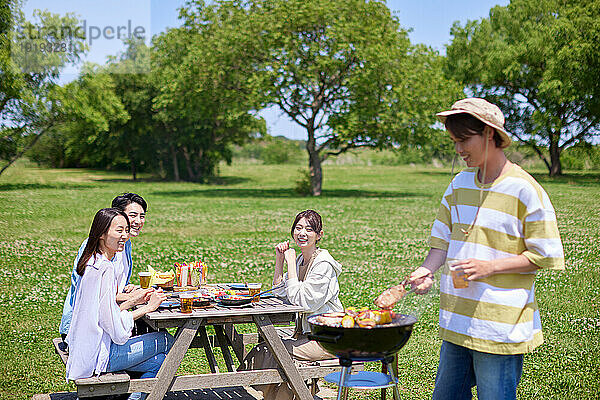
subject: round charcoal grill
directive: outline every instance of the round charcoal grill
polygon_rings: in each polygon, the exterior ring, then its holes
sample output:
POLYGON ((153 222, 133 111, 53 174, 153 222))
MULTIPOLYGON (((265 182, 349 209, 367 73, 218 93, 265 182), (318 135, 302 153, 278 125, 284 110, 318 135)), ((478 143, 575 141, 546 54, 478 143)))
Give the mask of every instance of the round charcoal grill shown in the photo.
POLYGON ((394 355, 406 344, 412 332, 412 327, 417 321, 415 317, 407 315, 397 314, 391 323, 370 328, 362 328, 358 327, 346 328, 339 326, 330 326, 317 322, 318 315, 312 316, 308 318, 311 328, 310 340, 316 340, 326 350, 339 358, 357 361, 378 361, 394 355))
POLYGON ((330 326, 317 321, 318 315, 310 316, 308 320, 312 331, 308 336, 310 340, 315 340, 326 350, 339 358, 342 371, 337 373, 329 374, 325 379, 333 383, 337 383, 339 387, 337 400, 346 399, 349 387, 372 388, 370 389, 393 387, 396 398, 400 398, 397 386, 397 379, 393 374, 392 362, 396 353, 406 344, 412 332, 412 327, 418 320, 413 316, 401 314, 396 314, 391 323, 370 328, 363 328, 359 327, 347 328, 339 326, 330 326), (387 374, 364 371, 354 375, 349 375, 353 361, 382 361, 387 374))

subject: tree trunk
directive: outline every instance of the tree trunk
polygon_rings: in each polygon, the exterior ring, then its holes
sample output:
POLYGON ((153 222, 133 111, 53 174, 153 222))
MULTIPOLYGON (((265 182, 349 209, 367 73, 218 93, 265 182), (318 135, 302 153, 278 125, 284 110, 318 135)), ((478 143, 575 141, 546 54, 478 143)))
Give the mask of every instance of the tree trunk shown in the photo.
POLYGON ((192 168, 190 156, 189 152, 187 151, 187 147, 183 146, 182 149, 183 154, 187 171, 188 173, 188 180, 193 182, 197 179, 192 168))
POLYGON ((50 129, 52 125, 49 126, 41 130, 28 145, 26 145, 24 149, 8 161, 8 163, 0 169, 0 175, 9 167, 31 148, 32 148, 42 135, 50 129))
POLYGON ((309 155, 309 169, 311 184, 311 191, 313 196, 320 196, 322 191, 322 171, 321 160, 318 153, 316 149, 316 142, 314 134, 314 130, 308 128, 308 139, 306 147, 309 155))
POLYGON ((171 144, 170 149, 173 165, 173 172, 174 180, 178 182, 179 180, 180 182, 180 177, 178 167, 177 155, 175 149, 173 145, 172 146, 171 144))
POLYGON ((133 181, 136 181, 137 179, 137 174, 136 165, 135 156, 131 155, 131 163, 132 177, 133 181))
POLYGON ((550 137, 550 145, 549 149, 550 155, 550 164, 549 175, 552 177, 562 175, 562 168, 560 160, 560 150, 558 140, 560 136, 552 134, 550 137))

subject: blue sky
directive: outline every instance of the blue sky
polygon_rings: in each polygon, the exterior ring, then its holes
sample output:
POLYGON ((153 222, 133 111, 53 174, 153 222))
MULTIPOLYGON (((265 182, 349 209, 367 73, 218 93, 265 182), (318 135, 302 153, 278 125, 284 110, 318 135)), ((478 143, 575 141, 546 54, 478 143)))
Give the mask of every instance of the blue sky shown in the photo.
MULTIPOLYGON (((111 27, 116 31, 120 27, 124 27, 119 33, 125 34, 127 26, 144 30, 147 38, 164 31, 169 27, 179 26, 178 8, 185 4, 183 0, 25 0, 24 12, 30 19, 34 9, 46 9, 55 13, 74 12, 81 19, 86 20, 88 33, 106 30, 113 35, 106 36, 116 36, 111 27)), ((445 54, 445 46, 450 40, 450 28, 454 21, 460 21, 463 26, 466 21, 488 17, 490 9, 496 5, 506 6, 510 1, 505 0, 390 0, 386 4, 399 19, 402 27, 413 29, 409 34, 412 43, 423 43, 445 54)), ((275 109, 267 109, 260 114, 266 119, 269 133, 273 135, 282 135, 295 139, 305 139, 305 134, 303 130, 275 109)), ((100 37, 90 45, 90 51, 85 60, 103 64, 108 55, 114 55, 122 50, 122 41, 100 37)), ((78 65, 64 70, 62 82, 70 81, 77 76, 78 65)))

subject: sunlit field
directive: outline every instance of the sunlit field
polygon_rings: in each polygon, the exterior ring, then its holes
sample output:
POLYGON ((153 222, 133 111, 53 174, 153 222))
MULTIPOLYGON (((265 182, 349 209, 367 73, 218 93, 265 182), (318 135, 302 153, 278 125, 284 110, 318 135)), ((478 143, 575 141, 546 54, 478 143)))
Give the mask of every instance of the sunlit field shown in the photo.
MULTIPOLYGON (((142 235, 134 240, 134 274, 150 265, 159 270, 171 269, 174 262, 201 259, 208 265, 210 282, 258 281, 269 285, 272 276, 274 244, 289 237, 290 226, 297 212, 311 207, 323 215, 325 236, 321 244, 345 267, 340 279, 343 303, 347 306, 369 306, 378 294, 420 264, 426 253, 429 231, 438 208, 440 198, 449 181, 448 169, 413 167, 326 165, 324 169, 324 192, 320 198, 299 197, 294 192, 299 166, 268 166, 244 163, 220 167, 220 177, 209 184, 178 183, 143 180, 133 183, 127 174, 73 169, 63 170, 41 169, 23 160, 0 176, 0 398, 24 399, 36 394, 76 389, 64 379, 65 370, 51 346, 51 339, 58 336, 58 326, 73 260, 81 241, 86 237, 93 216, 98 209, 109 206, 113 196, 129 190, 141 194, 149 203, 148 217, 142 235)), ((542 316, 545 344, 527 356, 518 395, 519 399, 598 399, 600 391, 600 208, 600 174, 571 174, 551 180, 540 170, 533 173, 547 191, 555 207, 566 256, 567 272, 540 272, 536 281, 536 292, 542 316)), ((432 395, 440 342, 437 336, 437 297, 430 297, 407 345, 399 352, 400 391, 401 399, 428 399, 432 395)), ((190 351, 178 373, 208 371, 201 351, 190 351)), ((379 391, 359 392, 351 391, 351 398, 377 398, 379 391)))

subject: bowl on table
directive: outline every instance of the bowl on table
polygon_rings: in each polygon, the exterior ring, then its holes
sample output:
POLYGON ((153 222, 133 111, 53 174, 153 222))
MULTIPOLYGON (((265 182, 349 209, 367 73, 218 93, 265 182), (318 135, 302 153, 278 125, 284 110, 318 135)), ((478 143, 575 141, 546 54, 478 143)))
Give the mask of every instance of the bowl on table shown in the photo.
POLYGON ((174 278, 164 283, 159 283, 155 285, 160 288, 161 288, 166 291, 173 291, 174 285, 174 278))

